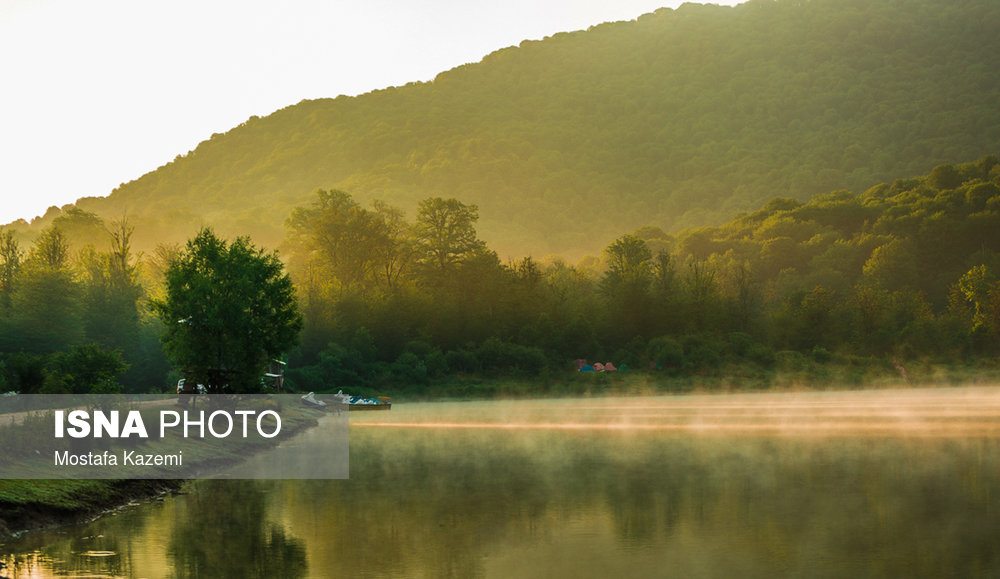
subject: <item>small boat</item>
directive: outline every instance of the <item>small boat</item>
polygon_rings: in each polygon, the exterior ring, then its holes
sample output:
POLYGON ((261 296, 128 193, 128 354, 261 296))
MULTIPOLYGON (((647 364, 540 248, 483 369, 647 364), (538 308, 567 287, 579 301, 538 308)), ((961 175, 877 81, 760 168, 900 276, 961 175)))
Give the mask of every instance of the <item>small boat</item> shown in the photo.
POLYGON ((327 404, 321 400, 316 399, 313 392, 308 393, 300 398, 303 403, 307 406, 325 409, 327 404))
POLYGON ((359 396, 353 396, 345 394, 341 391, 332 395, 332 403, 346 405, 349 411, 391 410, 391 398, 383 396, 372 398, 367 398, 359 396))
POLYGON ((391 401, 384 402, 380 401, 377 401, 373 403, 352 403, 348 404, 348 409, 351 411, 364 411, 387 410, 391 410, 391 401))

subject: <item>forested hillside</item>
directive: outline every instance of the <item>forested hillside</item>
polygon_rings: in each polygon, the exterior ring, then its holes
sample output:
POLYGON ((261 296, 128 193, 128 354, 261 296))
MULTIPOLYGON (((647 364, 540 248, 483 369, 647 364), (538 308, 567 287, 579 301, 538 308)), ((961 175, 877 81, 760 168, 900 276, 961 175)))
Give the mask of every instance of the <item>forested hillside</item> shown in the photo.
MULTIPOLYGON (((668 230, 722 223, 777 196, 801 200, 834 189, 864 190, 871 183, 927 172, 934 166, 977 158, 1000 149, 1000 82, 995 59, 1000 50, 1000 4, 992 0, 808 0, 753 0, 735 7, 687 5, 642 16, 635 21, 607 24, 497 51, 478 62, 440 74, 435 80, 353 97, 305 101, 263 118, 253 118, 103 198, 81 199, 76 206, 110 220, 127 214, 136 227, 136 246, 149 249, 157 242, 186 240, 204 223, 225 235, 248 234, 264 246, 278 246, 291 208, 310 202, 316 188, 348 190, 363 205, 378 198, 413 214, 419 200, 434 196, 453 197, 480 207, 480 236, 503 255, 579 255, 597 251, 620 233, 648 224, 668 230)), ((30 240, 59 215, 54 210, 30 228, 19 226, 23 240, 30 240)))

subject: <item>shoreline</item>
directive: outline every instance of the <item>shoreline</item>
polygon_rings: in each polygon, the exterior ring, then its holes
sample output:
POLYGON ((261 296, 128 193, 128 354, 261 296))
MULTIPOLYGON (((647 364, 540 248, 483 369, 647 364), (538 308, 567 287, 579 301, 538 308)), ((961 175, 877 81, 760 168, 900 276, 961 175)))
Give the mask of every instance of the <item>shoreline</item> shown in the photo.
MULTIPOLYGON (((20 539, 30 532, 88 523, 135 502, 147 501, 178 492, 189 479, 0 479, 0 544, 20 539)), ((316 425, 321 412, 303 406, 286 423, 289 427, 274 442, 284 441, 316 425)), ((214 458, 201 461, 199 467, 214 469, 240 463, 249 457, 243 455, 235 455, 225 459, 214 458)), ((258 448, 253 454, 267 450, 270 446, 258 448)))
MULTIPOLYGON (((11 480, 0 480, 0 544, 17 540, 35 531, 88 523, 136 502, 148 501, 179 492, 188 479, 113 479, 11 480)), ((473 388, 462 395, 442 389, 437 396, 398 396, 406 402, 442 402, 579 397, 716 394, 723 395, 758 393, 817 392, 897 389, 916 390, 945 386, 938 377, 904 382, 895 377, 885 375, 862 386, 854 384, 814 384, 808 387, 797 381, 770 388, 734 387, 732 379, 705 376, 654 380, 647 374, 637 373, 630 375, 602 375, 574 377, 567 381, 569 388, 553 388, 530 392, 524 391, 524 384, 531 380, 478 379, 473 381, 488 388, 473 388), (681 388, 663 387, 671 382, 683 384, 681 388)), ((991 386, 998 383, 992 372, 985 372, 978 376, 950 381, 947 386, 991 386)), ((298 421, 288 436, 293 436, 315 425, 316 411, 303 407, 301 416, 314 418, 298 421)), ((209 463, 216 468, 240 462, 243 457, 209 463)))
POLYGON ((54 483, 53 486, 77 486, 64 496, 70 502, 66 504, 55 504, 41 500, 18 503, 6 502, 0 503, 0 544, 23 538, 26 534, 43 530, 88 523, 135 502, 147 501, 179 491, 186 480, 158 479, 132 479, 128 480, 101 480, 29 481, 34 482, 54 483))

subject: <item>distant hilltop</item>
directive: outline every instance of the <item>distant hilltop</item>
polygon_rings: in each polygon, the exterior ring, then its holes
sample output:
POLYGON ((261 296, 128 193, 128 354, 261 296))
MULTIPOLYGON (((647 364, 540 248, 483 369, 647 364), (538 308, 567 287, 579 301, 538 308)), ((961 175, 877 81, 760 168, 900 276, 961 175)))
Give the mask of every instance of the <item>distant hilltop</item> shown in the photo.
MULTIPOLYGON (((480 236, 503 255, 593 254, 622 232, 648 224, 668 230, 721 223, 776 196, 804 199, 836 189, 859 191, 896 176, 927 173, 934 166, 977 158, 1000 150, 1000 77, 996 73, 996 56, 1000 51, 1000 3, 994 1, 753 0, 734 7, 687 4, 676 10, 662 9, 633 21, 606 24, 497 51, 479 62, 441 73, 435 80, 351 97, 305 101, 213 136, 188 153, 101 198, 80 198, 75 207, 109 220, 129 214, 140 249, 189 238, 201 225, 212 225, 223 235, 250 234, 258 244, 277 246, 284 234, 284 221, 293 207, 307 203, 316 188, 342 188, 364 204, 379 199, 413 212, 418 200, 433 196, 455 197, 480 206, 480 236)), ((30 239, 61 213, 51 209, 44 217, 13 227, 30 239)))

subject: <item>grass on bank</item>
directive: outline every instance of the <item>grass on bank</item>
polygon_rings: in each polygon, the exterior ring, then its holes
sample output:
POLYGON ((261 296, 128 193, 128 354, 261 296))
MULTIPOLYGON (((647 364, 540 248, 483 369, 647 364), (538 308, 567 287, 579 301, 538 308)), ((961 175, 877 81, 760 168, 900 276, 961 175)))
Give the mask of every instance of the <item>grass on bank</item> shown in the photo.
MULTIPOLYGON (((146 498, 178 489, 183 481, 166 479, 57 479, 12 480, 3 478, 0 482, 0 540, 22 530, 77 522, 135 499, 146 498)), ((196 468, 201 465, 208 469, 214 466, 236 463, 245 459, 249 448, 247 444, 225 444, 205 445, 197 443, 185 446, 185 464, 196 468)), ((320 411, 297 406, 282 408, 282 432, 276 440, 286 439, 300 430, 316 424, 320 411)), ((37 429, 40 425, 50 429, 49 424, 32 415, 21 424, 4 428, 20 428, 37 429)), ((162 452, 158 447, 163 442, 152 442, 144 445, 146 452, 162 452)), ((263 440, 253 446, 253 450, 263 450, 272 446, 274 442, 263 440)), ((17 452, 7 454, 1 462, 18 461, 17 452)))

